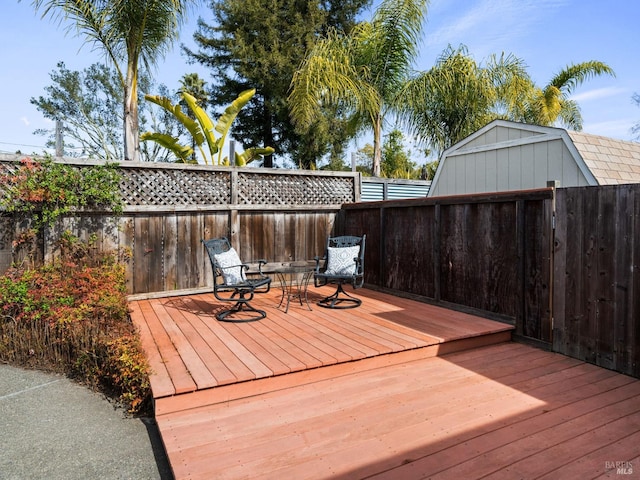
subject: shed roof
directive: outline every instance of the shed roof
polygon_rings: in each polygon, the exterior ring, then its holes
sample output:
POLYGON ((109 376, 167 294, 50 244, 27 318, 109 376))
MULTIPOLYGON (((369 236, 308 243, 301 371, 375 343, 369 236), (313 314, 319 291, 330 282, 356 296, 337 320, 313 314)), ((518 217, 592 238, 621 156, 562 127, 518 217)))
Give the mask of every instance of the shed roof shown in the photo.
POLYGON ((640 143, 620 140, 581 132, 567 131, 570 138, 584 161, 600 185, 611 184, 640 183, 640 143))

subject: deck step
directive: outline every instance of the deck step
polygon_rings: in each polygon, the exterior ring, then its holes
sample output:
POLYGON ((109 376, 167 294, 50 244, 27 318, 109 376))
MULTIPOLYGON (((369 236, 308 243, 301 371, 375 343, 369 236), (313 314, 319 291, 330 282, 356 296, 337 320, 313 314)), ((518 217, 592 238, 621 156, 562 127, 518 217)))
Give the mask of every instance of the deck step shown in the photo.
MULTIPOLYGON (((252 479, 294 478, 343 480, 365 478, 388 480, 424 478, 604 478, 615 473, 613 458, 632 466, 638 461, 640 434, 640 380, 526 345, 508 342, 423 358, 417 355, 434 349, 426 347, 318 369, 328 374, 323 378, 305 378, 303 374, 315 375, 316 369, 247 383, 258 386, 298 378, 300 385, 281 383, 278 390, 256 388, 249 397, 216 401, 159 415, 157 421, 176 480, 201 478, 252 479), (384 360, 391 363, 360 370, 352 367, 384 360)), ((227 387, 177 396, 194 398, 227 387)))

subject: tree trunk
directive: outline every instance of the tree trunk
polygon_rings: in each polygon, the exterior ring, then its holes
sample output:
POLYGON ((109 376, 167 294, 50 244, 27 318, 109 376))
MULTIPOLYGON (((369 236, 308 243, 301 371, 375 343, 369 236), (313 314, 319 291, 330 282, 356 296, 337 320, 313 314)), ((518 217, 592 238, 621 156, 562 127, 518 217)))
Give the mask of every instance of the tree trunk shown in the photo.
POLYGON ((374 121, 374 126, 373 131, 374 135, 373 144, 374 152, 373 156, 372 175, 375 177, 379 177, 381 173, 381 158, 382 160, 381 146, 382 117, 380 114, 376 114, 374 121))
MULTIPOLYGON (((263 95, 264 115, 264 120, 263 127, 264 125, 263 136, 263 143, 262 147, 270 146, 275 148, 274 142, 272 122, 272 115, 266 100, 263 95)), ((264 155, 263 168, 273 168, 273 155, 264 155)))
POLYGON ((139 126, 138 121, 137 84, 137 69, 133 68, 129 65, 127 71, 124 100, 124 160, 140 162, 139 126))

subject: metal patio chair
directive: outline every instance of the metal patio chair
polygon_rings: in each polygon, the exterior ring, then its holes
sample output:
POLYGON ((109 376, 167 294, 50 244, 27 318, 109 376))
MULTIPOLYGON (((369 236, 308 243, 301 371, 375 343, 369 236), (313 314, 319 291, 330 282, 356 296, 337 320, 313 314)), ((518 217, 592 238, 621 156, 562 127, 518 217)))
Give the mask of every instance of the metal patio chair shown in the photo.
POLYGON ((317 304, 323 307, 339 309, 354 308, 361 305, 361 300, 346 293, 343 287, 344 284, 351 284, 354 289, 362 287, 364 280, 364 256, 366 235, 360 236, 340 236, 328 238, 324 257, 315 257, 316 265, 314 276, 314 283, 316 287, 332 284, 336 284, 337 288, 335 293, 322 299, 317 304))
POLYGON ((249 304, 256 293, 265 293, 270 290, 271 278, 263 274, 262 266, 267 263, 264 259, 257 260, 258 266, 255 279, 247 275, 249 266, 241 262, 239 256, 226 237, 202 240, 207 251, 212 265, 214 284, 213 289, 214 297, 223 302, 235 302, 231 308, 216 314, 216 318, 220 321, 244 322, 258 320, 266 317, 266 312, 255 308, 249 304))

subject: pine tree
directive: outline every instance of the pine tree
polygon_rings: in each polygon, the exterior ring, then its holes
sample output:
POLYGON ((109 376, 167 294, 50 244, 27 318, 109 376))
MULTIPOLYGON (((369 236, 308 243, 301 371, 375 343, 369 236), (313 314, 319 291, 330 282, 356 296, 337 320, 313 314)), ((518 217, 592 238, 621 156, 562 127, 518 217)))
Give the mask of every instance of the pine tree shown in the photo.
MULTIPOLYGON (((207 23, 201 18, 194 38, 199 50, 184 49, 190 59, 211 68, 213 78, 210 93, 210 105, 228 105, 243 90, 255 88, 258 93, 239 115, 232 135, 244 145, 268 145, 276 147, 276 156, 295 162, 301 168, 311 168, 324 155, 338 151, 345 146, 349 138, 349 129, 340 119, 339 112, 332 112, 316 124, 308 134, 302 135, 295 130, 290 120, 287 99, 292 78, 315 39, 331 28, 349 32, 355 22, 355 16, 370 0, 220 0, 212 2, 213 22, 207 23)), ((265 159, 265 166, 272 166, 272 159, 265 159)))

